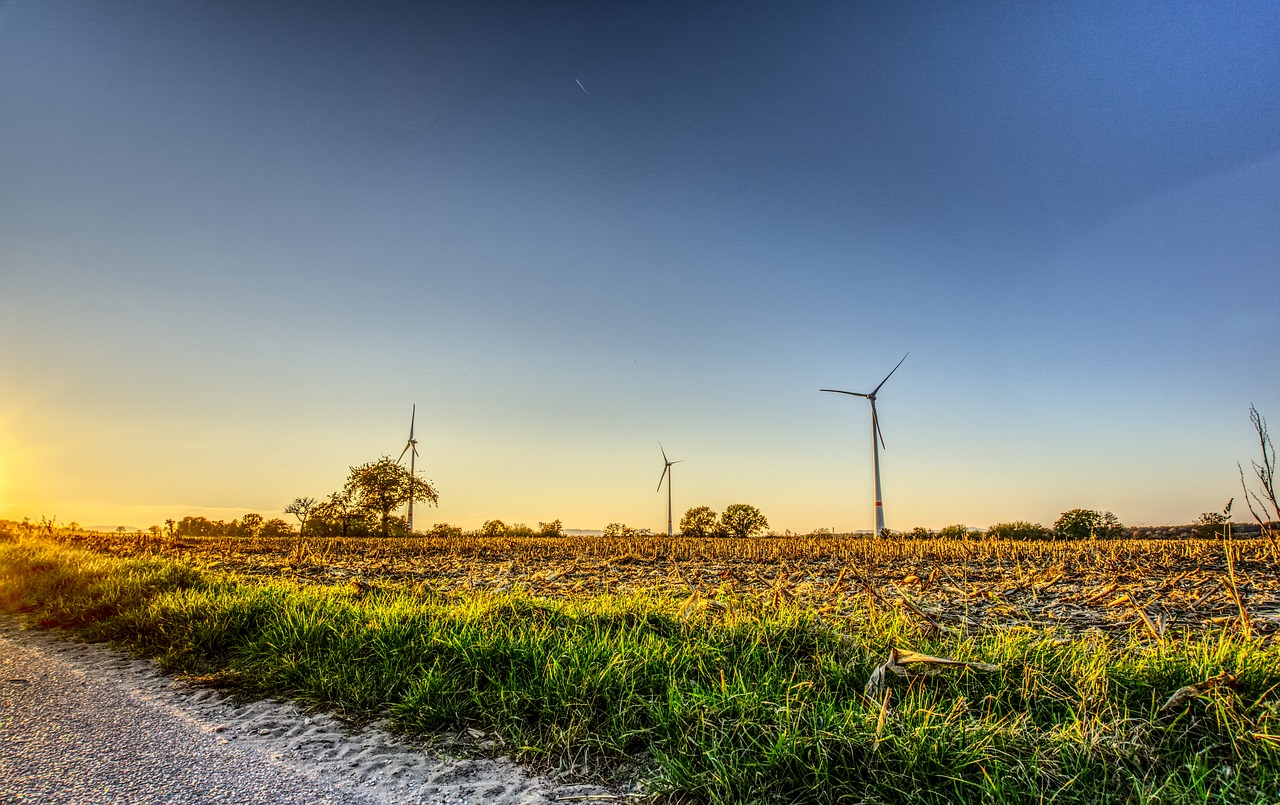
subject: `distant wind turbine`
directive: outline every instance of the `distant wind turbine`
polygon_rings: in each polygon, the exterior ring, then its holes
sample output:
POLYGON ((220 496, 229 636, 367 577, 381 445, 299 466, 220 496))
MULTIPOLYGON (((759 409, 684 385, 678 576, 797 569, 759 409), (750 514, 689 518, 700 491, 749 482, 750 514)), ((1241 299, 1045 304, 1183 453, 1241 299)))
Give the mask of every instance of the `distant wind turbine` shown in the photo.
MULTIPOLYGON (((418 441, 414 438, 414 424, 416 417, 416 404, 414 404, 411 413, 411 424, 409 438, 396 463, 400 463, 406 453, 411 451, 411 478, 416 478, 415 471, 415 460, 418 454, 416 446, 418 441)), ((409 492, 407 525, 409 534, 413 535, 413 484, 410 483, 409 492)))
POLYGON ((875 530, 876 535, 880 536, 885 528, 882 500, 878 451, 884 444, 883 437, 879 427, 875 403, 877 393, 907 357, 908 352, 871 393, 862 393, 831 389, 821 389, 819 391, 837 393, 866 398, 871 403, 872 423, 873 467, 874 471, 874 508, 875 530))
POLYGON ((673 534, 671 481, 672 474, 671 467, 676 463, 680 463, 684 460, 670 461, 665 454, 665 451, 660 442, 660 448, 664 461, 664 467, 656 491, 660 491, 664 478, 667 482, 668 490, 668 535, 670 538, 673 534))

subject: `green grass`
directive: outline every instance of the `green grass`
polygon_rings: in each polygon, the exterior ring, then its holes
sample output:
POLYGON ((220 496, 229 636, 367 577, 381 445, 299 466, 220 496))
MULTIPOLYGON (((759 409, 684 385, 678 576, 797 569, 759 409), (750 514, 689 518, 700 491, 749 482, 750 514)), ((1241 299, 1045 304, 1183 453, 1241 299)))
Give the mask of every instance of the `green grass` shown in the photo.
POLYGON ((682 602, 641 596, 552 601, 518 593, 445 594, 404 588, 373 591, 242 581, 162 559, 122 559, 32 540, 0 542, 0 604, 48 627, 63 627, 153 656, 169 671, 213 676, 251 695, 279 695, 362 718, 390 716, 397 727, 414 735, 470 727, 501 736, 504 748, 533 763, 615 762, 638 757, 651 790, 702 802, 925 803, 1276 802, 1280 797, 1280 736, 1280 685, 1280 653, 1272 643, 1223 632, 1149 640, 1136 632, 1118 638, 1093 633, 1065 641, 1021 629, 920 638, 911 622, 890 614, 831 623, 795 606, 750 598, 690 612, 682 602), (892 646, 999 665, 997 673, 960 670, 908 680, 897 678, 882 729, 880 702, 864 699, 862 686, 892 646), (1237 676, 1237 688, 1219 687, 1175 712, 1158 712, 1173 690, 1227 671, 1237 676))

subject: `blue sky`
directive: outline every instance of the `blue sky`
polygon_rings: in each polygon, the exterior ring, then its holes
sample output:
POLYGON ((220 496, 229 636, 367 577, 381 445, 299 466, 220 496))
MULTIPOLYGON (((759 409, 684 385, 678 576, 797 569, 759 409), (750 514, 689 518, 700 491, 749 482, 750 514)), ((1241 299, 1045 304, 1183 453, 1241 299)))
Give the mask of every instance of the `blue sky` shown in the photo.
POLYGON ((1052 519, 1073 506, 1113 510, 1125 523, 1183 523, 1239 494, 1235 463, 1252 457, 1248 405, 1279 417, 1280 7, 1270 3, 1073 4, 590 4, 42 3, 8 0, 0 11, 0 514, 145 526, 171 516, 278 512, 292 497, 337 490, 349 466, 400 451, 415 402, 423 470, 440 488, 442 504, 417 522, 564 521, 566 527, 665 526, 659 440, 676 459, 675 508, 753 502, 778 530, 863 529, 871 523, 869 415, 861 401, 817 393, 822 386, 868 391, 908 350, 911 356, 880 394, 886 515, 890 528, 1052 519))

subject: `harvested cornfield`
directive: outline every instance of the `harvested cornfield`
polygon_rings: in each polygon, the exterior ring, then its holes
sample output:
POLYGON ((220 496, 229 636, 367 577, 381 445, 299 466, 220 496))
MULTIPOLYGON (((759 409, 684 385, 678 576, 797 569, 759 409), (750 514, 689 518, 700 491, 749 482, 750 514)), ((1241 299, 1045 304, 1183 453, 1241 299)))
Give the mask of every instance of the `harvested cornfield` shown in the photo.
POLYGON ((925 540, 818 537, 718 538, 604 537, 298 538, 247 539, 186 537, 177 540, 140 535, 84 534, 62 536, 66 540, 112 554, 180 556, 202 566, 244 576, 291 580, 301 584, 420 585, 436 591, 515 590, 553 598, 642 592, 684 598, 694 594, 709 600, 764 595, 801 603, 820 613, 842 615, 894 607, 910 613, 928 629, 1025 626, 1073 631, 1140 628, 1158 636, 1168 630, 1200 630, 1234 624, 1264 636, 1280 630, 1280 578, 1272 547, 1266 540, 1101 540, 1095 541, 925 540))

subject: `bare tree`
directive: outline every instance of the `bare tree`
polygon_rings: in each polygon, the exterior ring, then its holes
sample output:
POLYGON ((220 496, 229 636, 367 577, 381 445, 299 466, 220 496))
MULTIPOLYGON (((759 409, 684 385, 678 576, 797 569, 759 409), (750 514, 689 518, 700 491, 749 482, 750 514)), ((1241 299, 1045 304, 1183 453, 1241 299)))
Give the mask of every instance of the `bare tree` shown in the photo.
POLYGON ((1280 507, 1275 486, 1276 456, 1274 445, 1268 431, 1266 420, 1260 415, 1255 406, 1250 405, 1250 418, 1259 442, 1261 463, 1252 460, 1251 466, 1260 488, 1256 490, 1250 488, 1245 478, 1242 466, 1238 464, 1242 486, 1244 490, 1246 502, 1251 514, 1258 523, 1263 535, 1267 537, 1272 546, 1273 554, 1279 552, 1275 536, 1275 527, 1280 518, 1280 507))
POLYGON ((299 536, 302 536, 308 519, 317 507, 318 501, 312 497, 297 497, 284 510, 285 513, 293 514, 299 521, 299 536))

